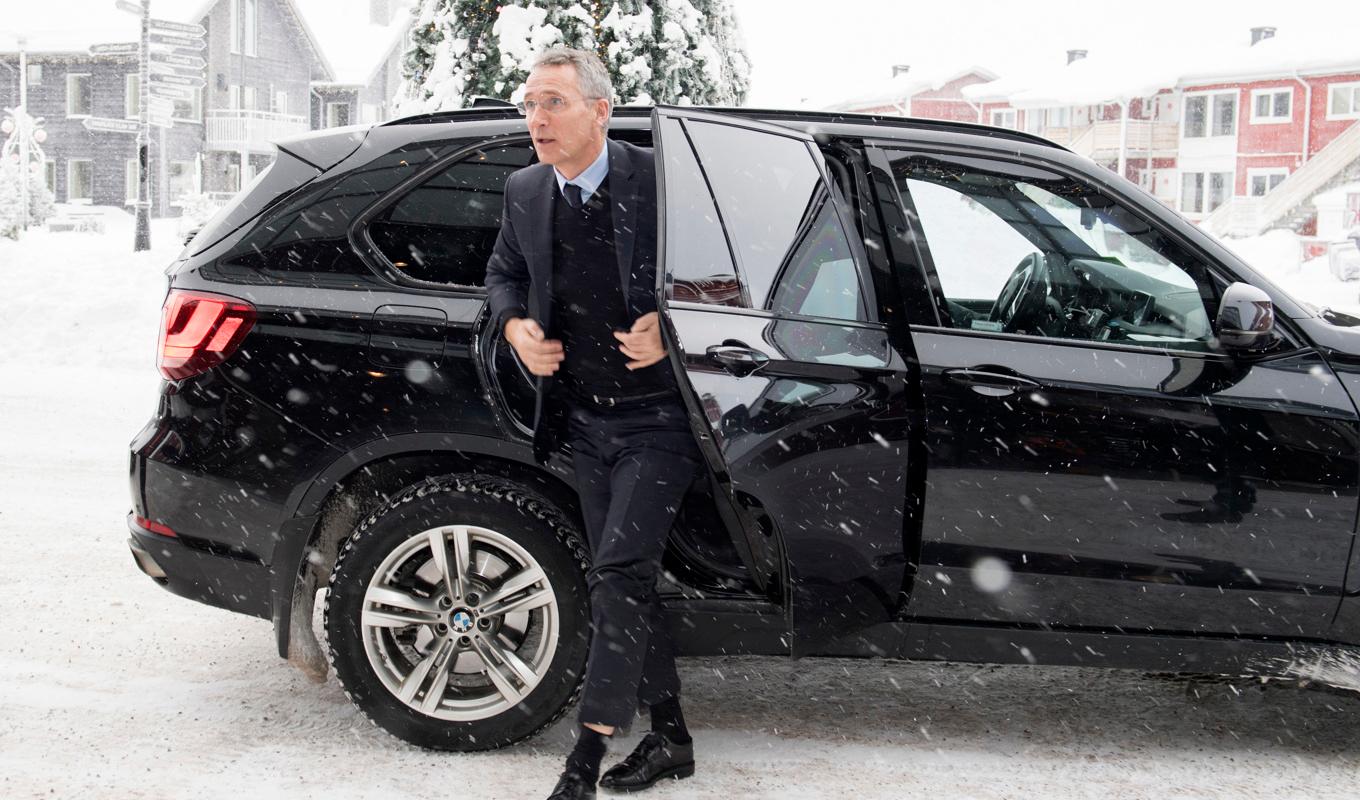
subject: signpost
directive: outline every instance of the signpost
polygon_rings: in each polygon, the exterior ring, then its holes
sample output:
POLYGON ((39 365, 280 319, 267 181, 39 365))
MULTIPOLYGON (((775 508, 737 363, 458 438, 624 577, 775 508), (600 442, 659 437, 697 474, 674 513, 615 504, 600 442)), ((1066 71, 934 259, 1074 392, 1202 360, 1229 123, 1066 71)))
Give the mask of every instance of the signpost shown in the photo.
POLYGON ((140 45, 136 42, 128 42, 124 43, 112 43, 94 44, 89 47, 89 52, 92 56, 107 55, 125 55, 134 56, 140 54, 140 45))
POLYGON ((91 55, 118 56, 139 56, 139 119, 135 121, 92 117, 82 122, 91 131, 137 134, 138 166, 138 185, 134 250, 141 251, 150 249, 149 216, 149 154, 150 130, 153 125, 162 129, 160 157, 164 166, 164 129, 173 126, 174 101, 193 102, 196 90, 206 87, 203 71, 207 61, 197 53, 206 49, 206 29, 200 24, 154 19, 150 16, 150 0, 114 0, 117 9, 140 16, 141 23, 141 42, 95 44, 89 48, 91 55))
POLYGON ((135 134, 140 132, 141 124, 138 120, 96 117, 87 117, 82 120, 82 125, 87 129, 92 131, 111 132, 135 134))

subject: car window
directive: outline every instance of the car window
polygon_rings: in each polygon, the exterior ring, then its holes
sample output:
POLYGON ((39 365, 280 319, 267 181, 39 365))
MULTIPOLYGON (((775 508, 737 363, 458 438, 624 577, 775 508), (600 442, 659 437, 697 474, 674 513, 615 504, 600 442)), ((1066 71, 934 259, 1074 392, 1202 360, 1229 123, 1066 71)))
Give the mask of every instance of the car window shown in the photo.
POLYGON ((356 252, 348 237, 350 223, 377 200, 440 154, 440 148, 423 143, 416 143, 382 155, 361 166, 318 179, 269 208, 232 249, 210 267, 211 272, 235 280, 262 280, 272 282, 305 282, 318 285, 348 286, 377 277, 356 252))
POLYGON ((667 139, 662 151, 666 197, 665 264, 671 279, 670 296, 675 300, 729 306, 750 306, 737 277, 727 237, 706 180, 680 123, 673 119, 662 119, 660 123, 667 139))
MULTIPOLYGON (((702 162, 702 174, 717 201, 717 210, 736 259, 742 292, 738 303, 779 313, 865 321, 867 304, 847 235, 823 177, 807 145, 799 139, 734 126, 690 120, 684 125, 702 162)), ((671 180, 671 161, 667 160, 667 180, 671 180)), ((678 194, 668 190, 668 204, 678 194)))
POLYGON ((918 222, 948 310, 947 325, 978 331, 1001 332, 1195 350, 1206 350, 1214 338, 1204 297, 1213 297, 1205 269, 1133 212, 1085 184, 1057 174, 972 159, 966 161, 914 154, 893 157, 893 173, 904 202, 918 222))
POLYGON ((529 165, 534 157, 531 145, 525 142, 484 149, 464 157, 407 192, 369 221, 367 229, 370 238, 395 271, 420 281, 479 289, 483 286, 485 269, 500 227, 504 188, 510 173, 529 165))

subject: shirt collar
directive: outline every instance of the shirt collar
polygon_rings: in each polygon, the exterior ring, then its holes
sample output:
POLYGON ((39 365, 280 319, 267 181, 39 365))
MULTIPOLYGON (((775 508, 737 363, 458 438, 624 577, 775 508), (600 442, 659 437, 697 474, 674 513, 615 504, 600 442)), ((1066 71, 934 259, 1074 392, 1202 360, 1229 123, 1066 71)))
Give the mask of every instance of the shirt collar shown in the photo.
POLYGON ((554 173, 560 191, 564 191, 565 185, 570 182, 581 188, 582 202, 587 201, 608 176, 609 166, 608 152, 609 152, 607 139, 601 148, 601 152, 589 166, 573 179, 568 181, 554 165, 554 173))

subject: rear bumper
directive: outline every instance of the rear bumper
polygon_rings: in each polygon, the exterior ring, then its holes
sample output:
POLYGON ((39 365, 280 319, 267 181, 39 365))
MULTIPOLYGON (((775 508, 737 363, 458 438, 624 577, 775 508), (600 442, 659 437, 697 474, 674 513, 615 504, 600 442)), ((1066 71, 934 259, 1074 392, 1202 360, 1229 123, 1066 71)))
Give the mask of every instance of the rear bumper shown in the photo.
POLYGON ((136 523, 132 512, 127 519, 130 532, 129 546, 136 565, 157 583, 174 594, 224 609, 267 619, 271 618, 271 598, 270 571, 266 565, 239 552, 222 551, 204 540, 160 535, 146 530, 136 523))

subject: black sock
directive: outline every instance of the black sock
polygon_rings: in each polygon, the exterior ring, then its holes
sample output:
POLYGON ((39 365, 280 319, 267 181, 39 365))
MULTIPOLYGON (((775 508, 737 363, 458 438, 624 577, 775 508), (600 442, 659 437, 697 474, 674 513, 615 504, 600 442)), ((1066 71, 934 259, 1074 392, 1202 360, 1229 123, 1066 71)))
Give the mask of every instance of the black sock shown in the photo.
POLYGON ((579 727, 578 741, 566 760, 566 769, 578 771, 587 776, 592 784, 598 781, 601 762, 607 751, 607 743, 610 737, 583 725, 579 727))
POLYGON ((651 730, 662 734, 671 741, 678 744, 685 744, 692 741, 686 727, 678 697, 673 696, 658 704, 650 706, 651 724, 651 730))

